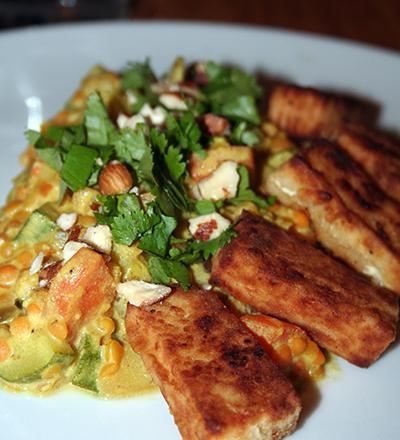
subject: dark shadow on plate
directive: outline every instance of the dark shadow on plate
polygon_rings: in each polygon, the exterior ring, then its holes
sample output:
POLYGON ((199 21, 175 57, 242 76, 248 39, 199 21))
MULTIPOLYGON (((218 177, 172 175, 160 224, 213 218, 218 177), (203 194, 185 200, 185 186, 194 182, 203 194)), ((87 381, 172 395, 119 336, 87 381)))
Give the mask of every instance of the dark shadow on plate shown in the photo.
POLYGON ((305 424, 307 420, 318 407, 320 403, 321 399, 321 394, 320 390, 317 385, 314 381, 309 380, 302 382, 302 384, 296 387, 301 399, 303 408, 300 417, 298 424, 298 430, 305 424))

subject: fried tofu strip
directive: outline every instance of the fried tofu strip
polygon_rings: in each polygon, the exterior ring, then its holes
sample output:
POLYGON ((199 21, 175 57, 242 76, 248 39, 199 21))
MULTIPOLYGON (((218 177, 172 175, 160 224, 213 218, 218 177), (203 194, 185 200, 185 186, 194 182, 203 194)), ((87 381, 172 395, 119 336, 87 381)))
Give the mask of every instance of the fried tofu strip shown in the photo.
POLYGON ((196 289, 185 292, 177 288, 168 298, 161 303, 141 308, 129 306, 126 317, 126 328, 129 341, 133 348, 141 357, 167 401, 183 438, 187 440, 250 440, 279 439, 294 430, 301 408, 299 398, 291 384, 272 362, 258 341, 220 301, 214 293, 206 293, 196 289))
POLYGON ((302 154, 313 169, 321 173, 342 199, 347 208, 358 215, 388 244, 396 251, 400 253, 400 204, 386 195, 351 157, 331 143, 317 140, 311 147, 303 150, 302 154))
POLYGON ((366 367, 376 360, 380 355, 395 338, 398 309, 398 300, 392 292, 373 286, 365 278, 306 242, 255 215, 244 213, 236 228, 239 235, 223 248, 219 252, 213 261, 211 283, 263 313, 269 314, 301 326, 319 345, 361 367, 366 367))
POLYGON ((332 95, 324 94, 311 88, 304 88, 292 85, 281 85, 274 88, 269 100, 268 118, 282 130, 293 136, 306 137, 311 137, 318 136, 323 132, 330 132, 343 121, 348 110, 342 100, 332 95))
POLYGON ((295 156, 276 170, 269 174, 265 185, 268 192, 276 197, 284 204, 297 208, 305 209, 310 217, 318 240, 328 249, 355 269, 371 277, 379 285, 391 289, 400 295, 400 259, 396 252, 373 230, 366 223, 362 218, 347 208, 340 197, 322 175, 313 169, 303 157, 295 156))
POLYGON ((393 198, 400 202, 400 145, 389 139, 377 133, 370 132, 360 127, 347 125, 342 128, 336 139, 341 148, 347 152, 356 162, 360 164, 375 181, 380 188, 393 198))

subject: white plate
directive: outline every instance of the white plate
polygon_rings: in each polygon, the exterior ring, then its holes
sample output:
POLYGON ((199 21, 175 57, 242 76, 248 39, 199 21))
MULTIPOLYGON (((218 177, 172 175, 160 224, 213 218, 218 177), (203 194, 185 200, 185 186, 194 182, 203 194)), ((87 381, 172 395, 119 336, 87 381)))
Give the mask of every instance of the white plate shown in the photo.
MULTIPOLYGON (((139 22, 120 22, 43 28, 3 33, 0 37, 0 141, 1 148, 0 175, 1 196, 4 198, 10 186, 10 179, 18 172, 17 155, 23 150, 25 142, 22 134, 28 123, 34 127, 41 115, 46 119, 57 111, 76 87, 79 80, 93 64, 100 63, 118 70, 129 60, 142 60, 149 55, 158 73, 166 69, 176 55, 182 55, 188 59, 211 59, 239 64, 251 70, 260 69, 270 76, 283 78, 300 83, 347 92, 382 103, 381 123, 390 128, 399 130, 400 100, 400 56, 391 52, 329 39, 265 29, 187 23, 139 22)), ((159 395, 118 401, 104 401, 79 393, 65 392, 43 399, 0 392, 0 438, 18 440, 66 439, 175 440, 180 438, 163 400, 159 395)), ((321 385, 321 396, 315 407, 291 438, 298 440, 335 440, 339 439, 396 440, 400 437, 400 418, 398 414, 400 390, 399 368, 400 362, 400 348, 394 347, 367 371, 340 361, 341 373, 321 385)))

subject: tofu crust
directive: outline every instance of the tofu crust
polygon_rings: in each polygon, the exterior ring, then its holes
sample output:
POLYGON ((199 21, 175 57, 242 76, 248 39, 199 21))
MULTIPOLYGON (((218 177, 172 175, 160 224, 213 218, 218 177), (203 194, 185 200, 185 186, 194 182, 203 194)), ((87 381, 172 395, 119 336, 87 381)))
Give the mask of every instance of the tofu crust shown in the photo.
POLYGON ((362 127, 353 125, 347 125, 342 127, 339 134, 335 139, 343 150, 347 152, 356 162, 360 164, 382 190, 391 197, 400 202, 400 144, 393 141, 378 133, 369 131, 362 127))
POLYGON ((188 293, 177 288, 169 297, 160 303, 140 308, 129 305, 126 317, 126 328, 129 342, 134 350, 139 354, 167 401, 183 438, 187 440, 225 439, 234 440, 266 439, 277 440, 294 430, 301 410, 300 400, 291 384, 272 362, 258 341, 222 303, 214 293, 191 289, 188 293))
POLYGON ((219 252, 213 261, 211 283, 263 313, 272 315, 298 325, 304 329, 319 345, 361 367, 367 367, 374 362, 395 338, 398 313, 398 300, 392 292, 371 285, 366 278, 347 267, 306 242, 257 216, 245 212, 235 228, 239 235, 223 248, 219 252))
POLYGON ((313 137, 318 136, 322 133, 329 133, 339 126, 345 118, 348 111, 343 100, 333 95, 325 94, 311 88, 305 88, 292 85, 279 85, 273 90, 269 100, 268 117, 280 129, 285 131, 290 135, 300 137, 313 137))
POLYGON ((400 204, 391 198, 376 185, 366 172, 343 151, 330 142, 324 141, 315 141, 311 147, 303 150, 301 154, 314 169, 322 174, 327 181, 335 190, 349 209, 358 215, 389 245, 396 251, 400 253, 400 204))
POLYGON ((304 157, 297 155, 268 175, 265 186, 268 193, 276 196, 282 203, 297 208, 305 209, 310 216, 317 237, 324 247, 343 260, 360 272, 370 277, 379 285, 391 289, 400 295, 400 260, 398 254, 366 223, 364 219, 346 207, 343 201, 334 189, 326 180, 322 174, 312 168, 304 157))

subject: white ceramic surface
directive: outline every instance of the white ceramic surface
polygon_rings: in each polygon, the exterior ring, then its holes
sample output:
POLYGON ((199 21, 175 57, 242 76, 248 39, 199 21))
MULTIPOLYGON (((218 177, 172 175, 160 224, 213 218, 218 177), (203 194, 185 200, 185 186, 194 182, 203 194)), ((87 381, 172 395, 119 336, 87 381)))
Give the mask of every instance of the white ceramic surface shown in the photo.
MULTIPOLYGON (((149 55, 157 72, 165 70, 176 55, 182 55, 190 60, 206 58, 238 64, 252 70, 261 70, 270 76, 351 93, 382 104, 381 123, 390 129, 400 130, 400 56, 395 53, 335 40, 265 29, 188 23, 138 22, 120 22, 43 28, 0 33, 0 193, 2 200, 10 187, 10 180, 19 170, 17 157, 24 147, 23 132, 27 125, 35 127, 42 117, 47 118, 57 111, 76 87, 79 80, 92 65, 100 63, 118 70, 129 60, 141 60, 149 55)), ((118 401, 102 401, 81 393, 65 392, 43 399, 0 392, 0 440, 69 440, 73 439, 120 440, 175 440, 180 438, 163 400, 159 395, 118 401)), ((320 401, 292 436, 293 440, 343 440, 352 439, 375 440, 398 440, 400 436, 399 398, 400 394, 400 348, 395 345, 374 365, 366 371, 339 361, 341 372, 320 385, 320 401)))

